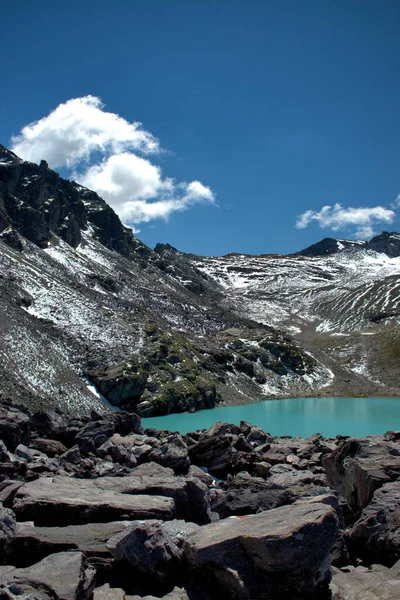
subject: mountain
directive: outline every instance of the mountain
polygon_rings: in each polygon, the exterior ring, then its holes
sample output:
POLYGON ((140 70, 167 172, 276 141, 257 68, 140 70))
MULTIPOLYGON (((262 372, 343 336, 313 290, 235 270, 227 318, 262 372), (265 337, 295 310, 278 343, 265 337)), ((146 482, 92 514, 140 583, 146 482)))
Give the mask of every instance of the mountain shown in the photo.
POLYGON ((62 179, 43 161, 38 165, 24 161, 0 145, 0 372, 2 396, 35 409, 54 405, 76 414, 105 409, 100 394, 110 403, 145 416, 211 407, 220 404, 244 403, 272 397, 312 395, 399 395, 398 360, 400 352, 399 312, 400 235, 386 232, 368 242, 326 240, 292 256, 231 254, 223 257, 210 258, 181 253, 170 245, 158 244, 153 251, 138 240, 100 196, 72 181, 62 179))

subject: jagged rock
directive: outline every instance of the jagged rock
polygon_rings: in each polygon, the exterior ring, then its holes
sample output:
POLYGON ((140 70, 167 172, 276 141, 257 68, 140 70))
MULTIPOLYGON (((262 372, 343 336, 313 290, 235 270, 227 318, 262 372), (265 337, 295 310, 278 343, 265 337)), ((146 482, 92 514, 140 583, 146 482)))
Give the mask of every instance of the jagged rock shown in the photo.
POLYGON ((229 473, 234 473, 237 454, 237 450, 232 445, 232 438, 227 435, 217 433, 213 435, 210 433, 205 436, 200 437, 199 441, 189 448, 189 457, 192 463, 202 467, 207 467, 208 471, 217 477, 223 478, 229 473))
POLYGON ((178 434, 174 434, 164 439, 151 450, 148 456, 149 460, 160 464, 163 466, 172 468, 176 474, 187 474, 190 466, 190 460, 188 454, 188 448, 182 437, 178 434))
POLYGON ((320 502, 299 502, 287 507, 283 507, 242 518, 238 517, 224 520, 204 526, 188 537, 185 543, 185 555, 194 576, 201 578, 213 598, 223 597, 244 600, 260 598, 271 600, 297 599, 309 597, 321 586, 328 585, 330 578, 330 551, 338 531, 338 521, 335 511, 329 506, 320 502))
POLYGON ((291 470, 278 474, 274 474, 269 477, 268 482, 269 486, 277 486, 283 489, 288 490, 296 497, 313 496, 323 494, 329 492, 329 488, 324 474, 320 475, 317 475, 307 470, 299 471, 291 470))
POLYGON ((9 451, 13 452, 18 445, 22 443, 28 446, 30 442, 30 431, 28 426, 27 419, 24 414, 22 420, 18 414, 13 414, 8 411, 0 410, 0 440, 1 438, 9 451))
POLYGON ((78 445, 76 445, 71 448, 65 452, 59 457, 59 461, 62 463, 64 462, 71 463, 75 465, 79 465, 81 463, 82 457, 78 445))
POLYGON ((363 510, 359 519, 352 529, 348 540, 349 548, 353 555, 362 559, 365 564, 380 563, 390 567, 400 559, 400 480, 392 483, 387 483, 374 492, 372 500, 363 510))
MULTIPOLYGON (((137 477, 109 478, 105 477, 92 480, 72 479, 58 476, 53 478, 44 477, 26 484, 19 489, 14 500, 13 507, 20 520, 32 520, 38 525, 48 525, 52 526, 93 522, 116 521, 120 519, 155 518, 171 519, 176 515, 175 501, 170 497, 163 497, 156 495, 149 496, 145 493, 152 486, 146 486, 137 477)), ((172 486, 177 490, 184 488, 185 484, 172 486)), ((156 488, 162 492, 162 484, 153 488, 152 492, 156 488)), ((169 490, 171 496, 173 490, 169 490)))
POLYGON ((132 433, 143 434, 144 430, 141 419, 136 413, 127 412, 121 410, 115 414, 113 419, 116 433, 124 436, 132 433))
POLYGON ((0 501, 0 564, 4 564, 4 550, 9 540, 15 535, 16 529, 16 523, 15 516, 12 510, 4 507, 0 501))
POLYGON ((372 565, 370 569, 361 566, 354 568, 342 571, 336 568, 332 568, 333 576, 331 586, 332 596, 332 600, 398 600, 399 596, 400 568, 400 560, 390 569, 381 565, 372 565))
POLYGON ((322 461, 330 486, 337 490, 346 500, 352 510, 358 516, 363 508, 369 503, 375 490, 400 476, 400 442, 385 441, 375 435, 364 439, 352 439, 342 442, 334 452, 322 457, 322 461))
POLYGON ((212 503, 212 510, 216 512, 221 519, 231 516, 247 515, 276 508, 291 503, 293 497, 290 491, 281 489, 272 489, 258 490, 229 488, 227 491, 219 491, 215 499, 212 503))
POLYGON ((133 522, 129 529, 121 532, 108 541, 107 547, 113 556, 118 559, 127 561, 141 573, 159 581, 164 581, 168 579, 179 579, 180 560, 183 552, 182 548, 185 537, 199 528, 197 524, 178 521, 166 523, 154 520, 133 522))
POLYGON ((85 454, 93 452, 108 440, 114 433, 115 427, 113 422, 105 420, 100 421, 90 421, 83 429, 79 431, 75 437, 75 441, 78 445, 81 452, 85 454))
POLYGON ((19 481, 6 479, 0 483, 0 502, 6 502, 15 495, 16 491, 25 483, 23 481, 19 481))
POLYGON ((11 564, 17 567, 27 567, 41 560, 50 554, 70 550, 82 551, 87 557, 94 557, 111 558, 110 552, 106 549, 106 541, 130 526, 130 521, 120 521, 107 523, 92 523, 81 525, 70 525, 63 527, 36 527, 30 522, 16 524, 13 531, 13 535, 9 538, 4 551, 4 559, 7 564, 11 564))
POLYGON ((14 583, 21 589, 29 593, 29 587, 32 586, 34 590, 39 592, 41 586, 47 587, 47 591, 54 595, 47 596, 56 600, 89 600, 92 596, 95 583, 95 570, 87 566, 83 554, 79 552, 61 552, 56 554, 52 554, 33 566, 23 569, 8 566, 0 567, 0 588, 8 586, 9 590, 14 583))
POLYGON ((46 437, 57 439, 62 438, 66 431, 67 427, 67 422, 64 416, 55 410, 49 409, 45 411, 38 411, 31 416, 29 420, 29 425, 32 431, 35 431, 46 437))

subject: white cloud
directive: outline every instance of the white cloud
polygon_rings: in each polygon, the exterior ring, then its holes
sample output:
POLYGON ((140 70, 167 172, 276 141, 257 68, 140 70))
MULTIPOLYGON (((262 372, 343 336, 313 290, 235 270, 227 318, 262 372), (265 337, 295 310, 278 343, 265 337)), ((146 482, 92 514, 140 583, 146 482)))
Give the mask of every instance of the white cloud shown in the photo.
POLYGON ((129 122, 115 113, 106 112, 100 99, 93 96, 72 99, 60 105, 47 116, 24 127, 19 135, 12 137, 12 150, 24 159, 37 162, 44 158, 52 168, 66 167, 76 181, 97 192, 111 205, 124 222, 138 232, 133 224, 160 218, 167 219, 174 211, 183 211, 198 203, 215 203, 215 197, 210 188, 197 181, 189 183, 176 183, 173 179, 163 176, 161 168, 139 154, 156 154, 160 152, 159 142, 152 134, 144 130, 139 122, 129 122), (93 163, 93 156, 98 160, 93 163))
POLYGON ((195 204, 202 203, 215 203, 214 195, 209 187, 203 186, 199 181, 195 181, 188 184, 180 184, 179 188, 180 192, 175 197, 165 198, 152 202, 148 202, 139 199, 125 202, 122 208, 122 219, 128 222, 140 223, 141 222, 148 222, 153 219, 160 218, 167 220, 172 213, 177 211, 181 212, 186 210, 195 204))
POLYGON ((100 164, 90 167, 82 174, 74 174, 74 178, 85 186, 98 192, 116 211, 125 223, 133 223, 148 222, 153 219, 159 218, 168 219, 173 212, 185 210, 197 203, 215 203, 215 198, 213 192, 199 181, 194 181, 188 184, 184 183, 176 184, 172 179, 168 178, 163 179, 161 168, 152 164, 151 162, 132 153, 123 153, 109 157, 100 164))
POLYGON ((25 126, 19 135, 11 137, 12 149, 19 157, 35 162, 45 159, 53 169, 62 166, 73 167, 83 160, 88 161, 93 152, 98 151, 105 153, 116 153, 129 149, 135 150, 145 153, 154 153, 159 151, 159 141, 142 128, 139 122, 130 123, 117 114, 104 111, 104 106, 98 97, 88 96, 72 99, 60 105, 46 117, 25 126))
POLYGON ((321 228, 329 228, 335 231, 342 229, 346 229, 352 226, 356 227, 355 236, 360 239, 363 239, 374 235, 374 224, 381 223, 391 224, 397 216, 394 211, 381 206, 352 208, 352 207, 345 208, 338 203, 333 206, 324 206, 319 212, 311 210, 307 210, 298 217, 296 224, 297 229, 304 229, 313 221, 317 221, 321 228))
POLYGON ((396 209, 400 208, 400 194, 398 194, 394 202, 390 204, 390 206, 392 209, 396 209))

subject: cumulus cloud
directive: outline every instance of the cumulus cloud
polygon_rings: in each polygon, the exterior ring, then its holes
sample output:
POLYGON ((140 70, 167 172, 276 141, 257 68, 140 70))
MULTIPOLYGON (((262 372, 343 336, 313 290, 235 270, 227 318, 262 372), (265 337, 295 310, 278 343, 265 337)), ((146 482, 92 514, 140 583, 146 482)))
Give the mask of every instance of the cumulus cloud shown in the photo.
POLYGON ((354 207, 345 208, 338 203, 333 206, 324 206, 319 212, 311 210, 307 210, 298 217, 296 224, 297 229, 304 229, 313 221, 317 222, 321 228, 329 228, 335 231, 351 227, 355 227, 355 236, 360 239, 363 239, 374 235, 374 225, 380 223, 391 224, 396 217, 396 213, 392 210, 381 206, 352 208, 354 207))
POLYGON ((198 203, 215 203, 215 197, 210 188, 197 181, 177 184, 170 178, 163 179, 160 167, 154 165, 148 160, 131 153, 124 153, 111 156, 100 164, 92 166, 80 175, 75 174, 76 179, 86 186, 97 191, 105 200, 111 204, 124 222, 131 223, 147 222, 153 219, 159 218, 168 219, 173 212, 186 210, 191 206, 198 203))
POLYGON ((178 183, 162 174, 162 169, 141 155, 157 155, 160 151, 159 141, 138 122, 129 122, 117 114, 105 111, 105 107, 98 97, 88 96, 72 99, 60 105, 48 115, 37 121, 26 125, 17 136, 12 137, 12 150, 24 159, 37 162, 44 158, 52 168, 65 167, 76 181, 99 193, 114 209, 125 223, 130 225, 158 218, 167 219, 173 212, 185 210, 197 203, 215 203, 215 197, 210 188, 197 181, 178 183))

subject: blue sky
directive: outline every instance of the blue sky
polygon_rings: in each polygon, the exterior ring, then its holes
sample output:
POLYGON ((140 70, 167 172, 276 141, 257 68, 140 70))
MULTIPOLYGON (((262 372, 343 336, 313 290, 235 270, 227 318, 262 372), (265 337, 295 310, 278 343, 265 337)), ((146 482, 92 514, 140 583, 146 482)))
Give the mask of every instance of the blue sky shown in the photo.
POLYGON ((400 2, 388 0, 218 0, 74 1, 24 1, 8 5, 2 16, 2 78, 0 143, 17 148, 30 160, 46 159, 62 173, 106 191, 105 195, 126 222, 133 219, 139 238, 152 247, 160 240, 190 253, 217 255, 233 251, 251 253, 290 253, 328 236, 350 238, 367 236, 372 232, 399 230, 400 156, 400 2), (88 109, 94 124, 91 130, 84 122, 88 109), (71 148, 71 134, 79 141, 78 148, 71 148), (39 121, 37 128, 22 129, 33 121, 39 121), (142 122, 142 130, 131 124, 142 122))

